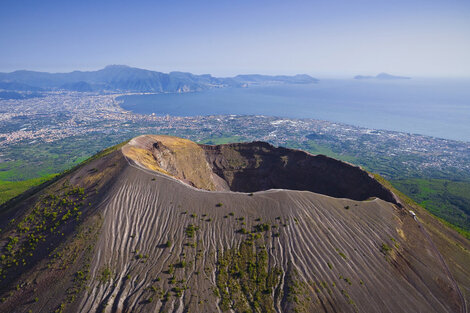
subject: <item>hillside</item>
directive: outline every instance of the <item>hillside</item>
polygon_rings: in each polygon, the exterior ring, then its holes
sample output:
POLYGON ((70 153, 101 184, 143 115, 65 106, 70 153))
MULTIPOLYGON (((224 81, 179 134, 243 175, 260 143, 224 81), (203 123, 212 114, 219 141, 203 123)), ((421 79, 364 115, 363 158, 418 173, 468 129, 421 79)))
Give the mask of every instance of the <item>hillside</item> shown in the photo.
POLYGON ((160 312, 223 312, 232 310, 238 312, 466 312, 464 299, 470 300, 469 242, 418 207, 399 197, 381 182, 355 166, 323 156, 315 156, 301 151, 275 147, 263 142, 231 144, 215 146, 201 145, 175 137, 146 135, 103 152, 72 170, 4 204, 0 210, 0 244, 1 250, 0 312, 7 312, 160 312), (418 213, 416 221, 407 210, 411 208, 418 213))
POLYGON ((239 87, 252 84, 273 83, 285 83, 298 84, 315 83, 319 81, 307 75, 283 76, 253 75, 241 75, 231 78, 217 78, 208 74, 198 75, 182 72, 175 72, 165 73, 120 65, 111 65, 96 71, 75 71, 68 73, 51 73, 22 70, 9 73, 0 73, 0 89, 11 90, 27 90, 31 91, 44 90, 65 90, 82 92, 105 91, 150 92, 154 93, 199 91, 211 88, 232 87, 239 87))
POLYGON ((467 238, 470 239, 470 195, 468 192, 470 189, 470 181, 457 181, 441 179, 432 179, 428 180, 422 179, 402 179, 400 180, 393 180, 392 183, 398 189, 412 198, 423 207, 435 215, 443 218, 450 223, 457 226, 466 231, 467 238))

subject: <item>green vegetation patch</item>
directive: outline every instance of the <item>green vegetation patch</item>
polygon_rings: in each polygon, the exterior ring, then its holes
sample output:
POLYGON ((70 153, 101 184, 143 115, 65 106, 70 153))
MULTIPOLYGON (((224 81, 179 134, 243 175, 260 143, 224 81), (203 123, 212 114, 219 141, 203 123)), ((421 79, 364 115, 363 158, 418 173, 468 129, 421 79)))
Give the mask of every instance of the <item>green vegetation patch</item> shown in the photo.
POLYGON ((40 177, 26 180, 22 181, 8 181, 0 180, 0 204, 1 204, 14 197, 22 193, 32 187, 39 185, 52 178, 56 176, 56 174, 50 174, 52 175, 47 175, 40 177))
POLYGON ((101 283, 105 283, 109 281, 111 278, 112 274, 111 269, 107 266, 103 268, 100 274, 100 275, 99 279, 101 283))
MULTIPOLYGON (((292 312, 312 312, 313 307, 311 306, 313 303, 311 295, 311 290, 315 290, 316 293, 320 292, 320 290, 315 282, 309 285, 301 279, 297 271, 293 265, 291 261, 289 261, 287 271, 285 277, 286 294, 285 297, 287 301, 292 307, 292 312)), ((326 289, 327 287, 326 282, 324 285, 326 289)), ((320 283, 318 286, 322 286, 320 283)))
MULTIPOLYGON (((396 188, 388 181, 381 176, 377 174, 373 174, 374 178, 387 188, 389 189, 397 195, 399 196, 402 201, 412 207, 418 207, 419 205, 413 200, 402 192, 396 188)), ((450 223, 447 221, 435 215, 434 215, 436 219, 437 219, 443 224, 455 230, 468 239, 470 239, 470 231, 469 231, 450 223)))
MULTIPOLYGON (((59 237, 64 236, 65 229, 68 224, 80 219, 82 212, 82 203, 87 198, 82 187, 67 186, 61 195, 50 194, 46 195, 36 204, 29 214, 20 220, 11 220, 9 224, 13 226, 7 241, 2 250, 2 254, 0 257, 0 281, 6 278, 7 273, 15 270, 28 264, 28 260, 33 258, 38 246, 42 246, 50 237, 59 237)), ((55 254, 54 258, 61 258, 61 254, 55 254)))
POLYGON ((380 248, 381 252, 386 255, 388 255, 392 250, 392 249, 388 244, 384 243, 383 242, 380 248))
POLYGON ((195 226, 191 224, 190 224, 186 227, 185 232, 187 237, 189 238, 193 238, 197 230, 199 230, 199 227, 197 226, 195 226))
POLYGON ((237 312, 275 312, 274 305, 273 293, 276 294, 278 285, 282 274, 281 270, 277 268, 268 269, 268 255, 264 243, 260 240, 254 243, 251 239, 243 242, 237 247, 227 250, 223 255, 219 257, 217 267, 217 288, 215 292, 220 298, 220 308, 224 311, 228 311, 231 309, 237 312))
POLYGON ((403 179, 401 180, 394 180, 390 182, 399 190, 407 195, 423 207, 435 215, 467 231, 470 231, 470 181, 454 181, 442 179, 403 179))
POLYGON ((258 224, 254 226, 254 231, 257 232, 265 232, 270 230, 270 225, 266 223, 261 223, 263 224, 258 224))

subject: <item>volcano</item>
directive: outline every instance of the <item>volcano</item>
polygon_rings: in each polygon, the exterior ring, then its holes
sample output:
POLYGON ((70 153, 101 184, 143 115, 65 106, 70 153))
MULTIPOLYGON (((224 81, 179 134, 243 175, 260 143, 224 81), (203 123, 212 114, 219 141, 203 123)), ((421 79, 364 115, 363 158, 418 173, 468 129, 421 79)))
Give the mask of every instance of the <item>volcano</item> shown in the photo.
POLYGON ((470 298, 470 244, 466 239, 396 191, 385 181, 356 166, 324 156, 274 146, 263 142, 241 143, 212 146, 170 136, 144 135, 104 151, 60 176, 5 203, 0 209, 0 301, 0 312, 467 312, 466 304, 470 298))

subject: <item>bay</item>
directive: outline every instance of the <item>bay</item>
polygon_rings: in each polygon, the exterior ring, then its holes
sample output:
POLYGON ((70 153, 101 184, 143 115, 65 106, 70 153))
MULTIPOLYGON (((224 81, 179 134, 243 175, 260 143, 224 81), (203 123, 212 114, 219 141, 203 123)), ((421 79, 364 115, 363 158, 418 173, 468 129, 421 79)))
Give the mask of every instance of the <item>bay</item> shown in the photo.
POLYGON ((261 115, 296 118, 311 118, 343 123, 370 128, 407 132, 463 141, 470 141, 470 79, 419 79, 386 81, 326 79, 316 84, 297 85, 289 84, 250 86, 246 88, 223 88, 189 93, 173 94, 130 95, 120 97, 122 107, 135 113, 180 116, 231 114, 244 115, 261 115))

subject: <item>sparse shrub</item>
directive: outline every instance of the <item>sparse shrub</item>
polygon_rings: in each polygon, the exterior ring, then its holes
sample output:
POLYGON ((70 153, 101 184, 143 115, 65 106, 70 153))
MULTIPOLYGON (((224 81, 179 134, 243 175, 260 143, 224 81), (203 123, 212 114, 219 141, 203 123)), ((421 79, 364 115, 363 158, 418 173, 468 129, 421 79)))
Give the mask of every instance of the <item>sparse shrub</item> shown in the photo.
POLYGON ((264 246, 254 246, 252 241, 249 239, 244 241, 237 247, 227 251, 223 254, 219 256, 217 266, 216 287, 212 289, 216 297, 220 299, 219 305, 222 311, 227 311, 231 309, 238 312, 270 312, 274 311, 271 306, 273 302, 271 295, 273 289, 278 285, 281 271, 277 269, 269 269, 268 264, 268 255, 264 246), (242 297, 234 297, 231 288, 237 291, 242 297), (249 305, 244 299, 250 299, 249 305))
POLYGON ((189 224, 186 228, 185 230, 186 234, 189 238, 193 238, 196 231, 199 230, 199 227, 195 226, 191 224, 189 224))
POLYGON ((386 255, 393 249, 387 244, 385 243, 382 243, 381 248, 381 252, 386 255))
POLYGON ((262 232, 269 231, 270 229, 270 225, 265 223, 261 224, 259 224, 254 226, 255 231, 258 232, 262 232))
POLYGON ((82 280, 85 278, 85 274, 81 271, 77 271, 75 275, 77 279, 82 280))
POLYGON ((105 267, 102 271, 100 277, 100 281, 103 283, 107 282, 111 277, 112 273, 109 267, 105 267))
POLYGON ((170 296, 169 292, 166 292, 164 296, 163 297, 162 301, 165 302, 167 302, 170 298, 171 294, 170 296))
POLYGON ((167 242, 165 244, 166 247, 169 248, 172 246, 172 242, 169 240, 167 240, 167 242))
POLYGON ((179 287, 173 287, 172 290, 173 291, 175 296, 178 297, 180 297, 182 294, 183 289, 179 287))
POLYGON ((241 234, 248 234, 249 233, 246 229, 242 227, 243 228, 240 228, 237 232, 241 234))
POLYGON ((344 205, 344 209, 349 210, 350 206, 349 208, 349 205, 345 206, 344 205))

